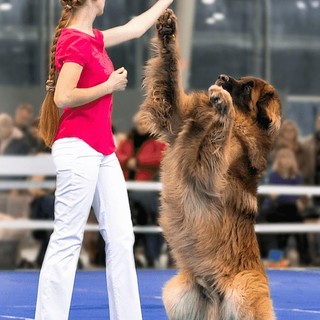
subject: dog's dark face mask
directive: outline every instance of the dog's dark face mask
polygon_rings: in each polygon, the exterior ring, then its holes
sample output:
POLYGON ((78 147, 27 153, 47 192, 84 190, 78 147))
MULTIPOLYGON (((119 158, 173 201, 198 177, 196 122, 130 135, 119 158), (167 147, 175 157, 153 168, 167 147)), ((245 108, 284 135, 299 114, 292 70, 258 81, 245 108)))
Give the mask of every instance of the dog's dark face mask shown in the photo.
POLYGON ((224 75, 220 75, 215 84, 221 86, 230 93, 234 105, 239 111, 251 116, 254 120, 255 119, 260 127, 268 130, 272 124, 275 113, 279 119, 280 118, 281 112, 280 100, 274 88, 270 84, 263 80, 255 77, 243 77, 239 79, 235 79, 230 76, 224 75))

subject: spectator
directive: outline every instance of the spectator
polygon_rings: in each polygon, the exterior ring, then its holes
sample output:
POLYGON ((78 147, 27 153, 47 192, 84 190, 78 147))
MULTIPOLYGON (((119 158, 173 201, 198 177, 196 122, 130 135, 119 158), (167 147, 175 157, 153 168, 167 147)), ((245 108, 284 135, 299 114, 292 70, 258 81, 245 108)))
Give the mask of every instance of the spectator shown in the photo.
POLYGON ((316 117, 315 124, 315 128, 314 133, 311 134, 304 139, 302 143, 303 147, 307 150, 309 155, 307 163, 310 168, 309 175, 307 178, 308 184, 313 185, 320 185, 320 114, 316 117))
MULTIPOLYGON (((267 198, 266 198, 263 204, 259 219, 260 222, 285 223, 295 223, 303 221, 301 214, 304 208, 300 196, 294 195, 284 195, 274 194, 267 198)), ((283 148, 276 151, 273 164, 268 183, 272 185, 302 185, 303 181, 301 174, 300 174, 297 162, 294 152, 289 148, 283 148)), ((289 235, 280 234, 274 237, 270 236, 264 237, 259 237, 261 242, 262 250, 262 254, 266 255, 269 249, 279 249, 285 252, 288 248, 288 241, 289 235), (263 242, 268 239, 269 244, 263 242)), ((305 235, 294 235, 295 240, 301 263, 306 264, 310 262, 306 248, 307 242, 305 235)))
MULTIPOLYGON (((126 139, 121 142, 117 150, 117 155, 123 170, 126 180, 143 181, 158 181, 160 164, 165 147, 163 143, 151 137, 138 122, 126 139)), ((153 225, 157 224, 159 203, 159 195, 157 191, 129 191, 129 197, 131 206, 133 222, 136 225, 145 225, 149 224, 153 225)), ((135 250, 136 252, 140 241, 143 244, 148 267, 154 267, 156 262, 160 255, 163 242, 163 237, 159 234, 140 234, 136 236, 135 250)))
MULTIPOLYGON (((23 133, 19 129, 14 127, 13 120, 11 116, 5 113, 0 113, 0 156, 15 155, 23 155, 28 154, 30 149, 24 138, 23 133)), ((20 194, 18 190, 14 189, 9 191, 2 191, 1 193, 4 198, 6 202, 10 199, 21 199, 16 197, 20 194)), ((2 215, 1 219, 15 219, 11 216, 12 212, 4 212, 4 215, 2 215)), ((22 236, 10 238, 9 235, 7 239, 16 240, 19 245, 23 242, 23 237, 22 236)), ((25 177, 4 177, 4 179, 16 179, 23 178, 25 177)), ((21 233, 18 234, 25 235, 25 232, 21 233)), ((12 203, 15 203, 14 200, 12 200, 12 203)), ((9 234, 5 232, 6 236, 9 234)), ((19 264, 23 261, 21 260, 18 264, 19 264)), ((27 205, 27 201, 25 204, 27 205)))
POLYGON ((39 118, 36 118, 33 122, 28 130, 29 137, 30 143, 30 149, 31 147, 30 153, 34 154, 45 153, 49 153, 51 152, 44 142, 44 141, 41 136, 39 130, 39 118))
MULTIPOLYGON (((309 153, 308 162, 307 162, 310 169, 309 174, 306 180, 307 184, 319 186, 320 184, 320 114, 318 114, 315 121, 315 128, 314 133, 306 137, 303 143, 304 146, 309 153)), ((320 196, 313 196, 310 205, 305 209, 304 216, 305 222, 310 223, 320 223, 320 196)), ((320 235, 316 234, 308 234, 309 241, 310 245, 310 252, 312 264, 316 265, 320 265, 320 235)))
POLYGON ((310 170, 308 163, 309 155, 308 151, 300 140, 300 133, 299 129, 297 125, 294 121, 290 120, 285 120, 282 125, 276 142, 272 156, 272 161, 275 155, 279 149, 288 148, 292 150, 296 158, 298 169, 303 179, 303 184, 307 180, 310 170))
POLYGON ((118 148, 121 142, 127 138, 127 134, 124 132, 116 130, 117 129, 113 126, 112 125, 112 129, 113 137, 115 142, 116 148, 118 148))
POLYGON ((14 120, 14 125, 19 129, 25 134, 28 134, 29 129, 32 124, 34 120, 33 112, 33 108, 30 104, 26 103, 23 103, 17 107, 15 111, 14 120))
POLYGON ((0 116, 0 155, 24 155, 29 153, 30 147, 26 141, 24 136, 22 132, 18 129, 14 127, 13 120, 11 116, 5 113, 1 113, 0 116))
POLYGON ((165 148, 165 144, 151 137, 144 129, 140 124, 136 124, 136 127, 132 129, 127 138, 121 141, 117 150, 117 154, 125 176, 126 180, 145 181, 151 181, 158 180, 159 169, 163 151, 165 148))

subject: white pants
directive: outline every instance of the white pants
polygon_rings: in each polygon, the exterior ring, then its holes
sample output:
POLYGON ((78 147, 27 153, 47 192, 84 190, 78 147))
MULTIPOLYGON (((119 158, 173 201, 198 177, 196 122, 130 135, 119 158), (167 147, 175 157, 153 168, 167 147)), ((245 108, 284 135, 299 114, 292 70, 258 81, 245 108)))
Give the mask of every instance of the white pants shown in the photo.
POLYGON ((107 282, 110 314, 110 320, 142 320, 137 280, 133 254, 134 237, 126 187, 122 171, 117 158, 115 154, 106 156, 96 151, 80 139, 72 138, 65 138, 55 142, 52 149, 53 158, 57 171, 57 178, 54 228, 40 274, 35 320, 67 320, 68 318, 76 270, 83 238, 84 231, 91 206, 92 206, 98 221, 101 235, 105 241, 107 282))

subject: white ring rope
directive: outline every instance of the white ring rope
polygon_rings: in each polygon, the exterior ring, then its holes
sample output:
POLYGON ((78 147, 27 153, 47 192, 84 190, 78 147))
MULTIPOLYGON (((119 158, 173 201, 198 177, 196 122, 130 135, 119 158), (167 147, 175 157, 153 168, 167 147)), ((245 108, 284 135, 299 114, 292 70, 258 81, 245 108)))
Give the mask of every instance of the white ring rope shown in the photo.
MULTIPOLYGON (((39 156, 0 156, 0 175, 2 178, 0 181, 0 190, 10 190, 14 189, 23 190, 35 188, 55 189, 55 169, 51 155, 41 155, 39 156), (28 176, 41 175, 52 177, 52 180, 44 181, 32 181, 25 179, 21 179, 21 176, 28 176), (16 178, 12 179, 13 175, 16 178)), ((254 227, 257 233, 320 233, 320 223, 310 224, 300 223, 302 224, 258 224, 254 227)), ((258 194, 262 195, 273 194, 293 195, 320 196, 320 186, 290 186, 268 185, 262 185, 258 187, 258 194)), ((8 221, 0 221, 0 229, 41 230, 53 230, 53 221, 29 220, 16 219, 8 221)), ((127 181, 127 189, 135 191, 147 191, 145 192, 155 191, 159 192, 162 188, 161 182, 143 182, 127 181)), ((161 228, 157 226, 134 226, 135 233, 157 233, 162 232, 161 228)), ((87 224, 85 231, 99 231, 98 225, 94 224, 87 224)))
MULTIPOLYGON (((320 224, 306 223, 298 224, 300 223, 293 223, 289 224, 279 223, 274 224, 255 224, 255 231, 258 233, 276 234, 283 233, 320 233, 320 224)), ((52 230, 54 226, 53 221, 27 220, 29 219, 15 219, 17 220, 0 221, 0 229, 13 230, 52 230)), ((161 233, 162 231, 161 227, 157 226, 134 226, 134 233, 161 233)), ((84 231, 98 231, 99 229, 98 224, 87 224, 84 231)))
MULTIPOLYGON (((288 233, 320 233, 320 224, 310 224, 300 223, 294 224, 271 223, 269 224, 258 224, 254 227, 257 233, 267 233, 271 234, 288 233)), ((287 186, 265 185, 261 185, 258 189, 258 194, 269 194, 306 195, 310 196, 315 195, 320 195, 320 187, 314 186, 287 186)), ((21 230, 53 230, 53 221, 28 220, 26 219, 15 219, 17 220, 5 221, 0 221, 0 229, 21 230)), ((160 182, 141 182, 127 181, 127 190, 144 191, 148 192, 153 191, 161 191, 162 185, 160 182)), ((31 186, 30 181, 9 181, 0 183, 0 189, 5 186, 7 190, 12 188, 16 185, 20 189, 25 189, 31 186), (10 182, 10 185, 5 183, 10 182)), ((134 233, 161 233, 162 229, 158 226, 134 226, 134 233)), ((41 186, 54 187, 54 181, 45 181, 43 182, 35 182, 33 185, 37 187, 41 186)), ((86 231, 98 231, 99 229, 98 224, 87 224, 85 230, 86 231)))
MULTIPOLYGON (((264 195, 271 194, 294 195, 299 195, 316 196, 320 195, 320 186, 290 186, 268 185, 260 185, 258 188, 258 194, 264 195)), ((55 180, 47 181, 39 181, 17 180, 0 180, 0 190, 10 190, 14 189, 23 190, 36 188, 55 189, 55 180)), ((126 181, 128 191, 129 190, 142 191, 161 191, 162 187, 162 182, 144 182, 126 181)))
MULTIPOLYGON (((38 220, 20 219, 15 219, 17 220, 12 220, 0 221, 0 229, 13 230, 52 230, 54 226, 53 221, 42 221, 38 220)), ((134 232, 139 233, 158 233, 163 232, 161 228, 157 226, 134 226, 134 232)), ((99 231, 99 224, 87 224, 84 231, 99 231)))

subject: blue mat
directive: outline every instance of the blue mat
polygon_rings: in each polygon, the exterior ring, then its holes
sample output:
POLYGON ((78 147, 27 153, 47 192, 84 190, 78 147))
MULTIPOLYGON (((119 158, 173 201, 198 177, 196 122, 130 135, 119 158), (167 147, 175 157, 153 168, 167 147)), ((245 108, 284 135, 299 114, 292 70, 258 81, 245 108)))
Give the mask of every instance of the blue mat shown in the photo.
MULTIPOLYGON (((275 311, 279 320, 320 320, 320 270, 268 270, 268 274, 275 311)), ((37 286, 39 273, 35 271, 11 271, 9 272, 0 272, 0 319, 10 319, 33 320, 34 316, 37 286)), ((81 271, 77 273, 70 315, 70 320, 108 320, 108 304, 105 277, 105 273, 102 269, 98 271, 81 271)), ((144 320, 163 320, 167 319, 161 299, 161 291, 163 284, 175 274, 175 270, 150 270, 138 269, 138 276, 143 314, 144 320)))

